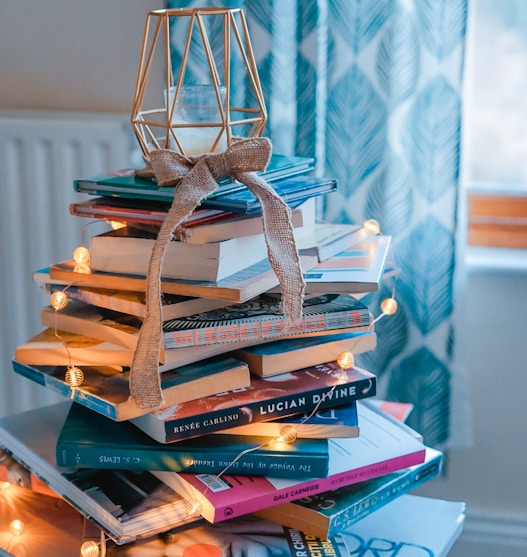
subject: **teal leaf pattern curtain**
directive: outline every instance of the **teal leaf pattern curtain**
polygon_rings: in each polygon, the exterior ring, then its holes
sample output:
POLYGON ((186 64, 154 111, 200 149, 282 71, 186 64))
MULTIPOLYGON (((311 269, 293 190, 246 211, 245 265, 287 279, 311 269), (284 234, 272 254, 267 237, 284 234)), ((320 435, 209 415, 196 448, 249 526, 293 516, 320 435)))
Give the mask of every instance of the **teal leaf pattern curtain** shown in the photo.
MULTIPOLYGON (((414 403, 409 423, 421 432, 428 444, 447 446, 460 426, 452 421, 454 407, 462 397, 453 395, 460 377, 455 365, 454 276, 456 269, 456 219, 460 165, 461 97, 468 0, 238 0, 229 4, 245 10, 269 114, 267 134, 272 139, 274 152, 315 156, 318 173, 339 178, 339 191, 326 198, 319 208, 319 217, 331 222, 362 222, 370 217, 379 220, 384 234, 392 235, 395 259, 402 271, 395 286, 400 312, 377 321, 378 348, 361 356, 359 363, 378 374, 382 397, 414 403)), ((392 294, 392 286, 384 285, 377 294, 366 298, 376 316, 382 299, 392 294)), ((223 2, 170 0, 169 7, 219 5, 223 2)), ((174 36, 173 57, 177 57, 178 43, 174 36)))

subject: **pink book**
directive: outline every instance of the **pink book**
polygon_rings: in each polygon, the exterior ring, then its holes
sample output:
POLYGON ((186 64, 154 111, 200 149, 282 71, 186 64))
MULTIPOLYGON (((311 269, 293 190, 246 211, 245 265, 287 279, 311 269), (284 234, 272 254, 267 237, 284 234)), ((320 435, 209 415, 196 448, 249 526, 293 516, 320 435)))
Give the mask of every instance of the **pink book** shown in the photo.
POLYGON ((166 472, 154 472, 156 476, 189 501, 198 503, 201 515, 210 522, 214 523, 260 510, 283 503, 387 474, 423 462, 425 457, 425 448, 419 435, 412 429, 365 401, 358 402, 360 435, 354 438, 329 439, 330 456, 328 477, 299 480, 253 476, 197 474, 166 472))

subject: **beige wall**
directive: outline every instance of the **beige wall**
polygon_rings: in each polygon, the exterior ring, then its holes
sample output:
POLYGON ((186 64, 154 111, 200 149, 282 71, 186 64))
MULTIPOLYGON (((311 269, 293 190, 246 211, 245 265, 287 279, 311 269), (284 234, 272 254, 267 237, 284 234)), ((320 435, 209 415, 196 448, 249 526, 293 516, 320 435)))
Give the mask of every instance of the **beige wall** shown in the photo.
MULTIPOLYGON (((148 11, 163 8, 165 2, 158 0, 0 0, 0 109, 53 109, 79 111, 129 113, 134 89, 146 15, 148 11)), ((161 68, 158 76, 153 77, 161 79, 161 68)))

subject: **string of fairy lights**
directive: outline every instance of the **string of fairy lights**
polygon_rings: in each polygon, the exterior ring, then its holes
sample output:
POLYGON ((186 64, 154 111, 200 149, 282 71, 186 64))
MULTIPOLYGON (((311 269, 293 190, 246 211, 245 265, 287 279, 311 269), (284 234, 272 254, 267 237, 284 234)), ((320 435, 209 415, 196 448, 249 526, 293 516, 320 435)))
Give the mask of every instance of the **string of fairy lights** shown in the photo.
MULTIPOLYGON (((75 389, 82 386, 84 379, 84 374, 81 368, 74 363, 68 346, 68 342, 63 338, 57 325, 57 319, 58 313, 67 307, 69 300, 67 292, 73 282, 61 289, 50 294, 49 303, 55 311, 55 321, 54 334, 62 343, 67 354, 68 363, 65 373, 64 380, 72 389, 71 398, 75 397, 75 389)), ((215 476, 220 477, 227 473, 232 466, 246 455, 251 452, 269 445, 284 443, 289 445, 297 440, 297 426, 289 424, 281 428, 278 436, 240 452, 233 461, 215 476)), ((72 256, 75 263, 74 271, 83 274, 91 274, 89 249, 85 247, 85 227, 82 234, 82 245, 74 249, 72 256)), ((80 545, 80 557, 103 557, 106 553, 106 535, 101 530, 101 537, 100 541, 86 540, 80 545)), ((395 298, 395 285, 390 296, 382 300, 380 304, 381 313, 370 322, 370 331, 381 318, 395 314, 398 309, 398 304, 395 298)), ((203 501, 207 492, 208 488, 197 498, 187 498, 185 502, 186 511, 189 518, 198 518, 201 514, 203 501)), ((342 371, 352 368, 355 364, 355 358, 352 350, 337 354, 336 362, 342 371)), ((323 401, 337 388, 344 375, 343 373, 337 380, 330 390, 323 395, 313 410, 298 425, 304 424, 315 415, 323 401)), ((9 531, 13 537, 23 536, 25 531, 25 523, 19 519, 13 519, 9 525, 9 531)), ((363 223, 363 228, 371 235, 377 235, 381 234, 379 223, 372 218, 363 223)), ((110 223, 114 229, 124 225, 120 223, 110 223)))

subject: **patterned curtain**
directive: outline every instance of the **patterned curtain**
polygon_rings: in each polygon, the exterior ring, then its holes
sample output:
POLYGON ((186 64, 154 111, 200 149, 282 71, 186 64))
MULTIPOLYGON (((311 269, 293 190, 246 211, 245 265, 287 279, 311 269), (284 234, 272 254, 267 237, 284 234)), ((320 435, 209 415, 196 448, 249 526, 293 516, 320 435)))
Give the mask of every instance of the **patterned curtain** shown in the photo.
MULTIPOLYGON (((461 92, 468 0, 239 0, 229 5, 245 9, 269 114, 268 133, 276 153, 316 156, 318 173, 339 178, 339 192, 328 197, 319 214, 329 222, 361 222, 372 217, 380 222, 383 233, 393 236, 395 260, 402 271, 397 280, 396 297, 400 308, 397 314, 377 321, 378 349, 362 356, 360 363, 378 375, 383 398, 411 402, 415 405, 409 421, 432 446, 451 444, 464 426, 452 419, 455 404, 459 404, 459 372, 455 372, 454 286, 456 223, 460 166, 461 92)), ((389 286, 368 300, 375 315, 381 299, 392 294, 389 286)), ((190 2, 171 0, 170 7, 224 5, 220 2, 190 2)), ((177 58, 178 44, 174 39, 172 56, 177 58)))

